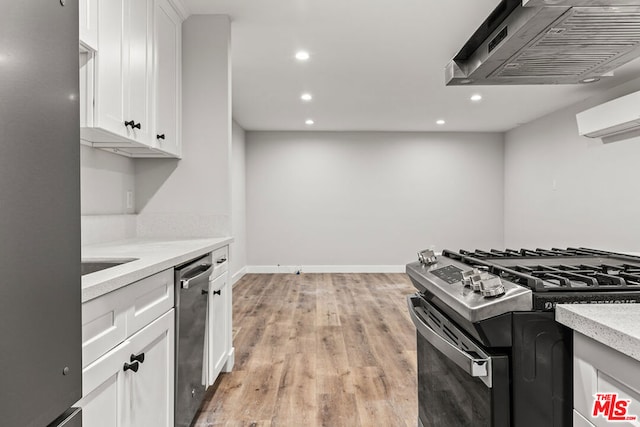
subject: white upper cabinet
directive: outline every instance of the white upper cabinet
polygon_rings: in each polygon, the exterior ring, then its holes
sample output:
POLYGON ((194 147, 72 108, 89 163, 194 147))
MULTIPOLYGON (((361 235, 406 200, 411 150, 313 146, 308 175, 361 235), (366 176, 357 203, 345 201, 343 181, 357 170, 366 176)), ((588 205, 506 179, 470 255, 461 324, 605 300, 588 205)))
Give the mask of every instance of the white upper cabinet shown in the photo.
POLYGON ((79 36, 80 42, 83 48, 89 50, 96 51, 98 42, 98 0, 80 0, 79 5, 79 19, 80 23, 79 30, 79 36))
POLYGON ((124 52, 125 78, 126 95, 125 99, 126 117, 124 130, 127 137, 148 146, 153 146, 152 136, 152 121, 153 95, 152 91, 153 77, 153 28, 152 24, 153 12, 153 0, 130 0, 124 2, 127 7, 125 11, 125 33, 128 45, 124 52))
MULTIPOLYGON (((82 0, 85 9, 97 6, 97 43, 94 50, 88 49, 81 62, 81 139, 87 144, 130 157, 180 157, 180 124, 179 117, 180 95, 180 41, 181 19, 168 0, 97 0, 82 0), (158 111, 159 102, 165 105, 165 111, 158 111)), ((85 17, 86 13, 81 15, 80 31, 90 19, 85 17)), ((81 44, 91 47, 90 42, 81 40, 81 44)))
MULTIPOLYGON (((94 94, 87 94, 89 107, 88 119, 93 123, 86 123, 87 127, 81 127, 81 138, 94 142, 109 142, 113 140, 124 140, 124 138, 114 138, 115 135, 126 136, 126 131, 124 122, 128 120, 125 103, 126 99, 126 83, 127 73, 125 61, 127 57, 128 44, 125 33, 125 22, 122 18, 126 7, 124 0, 99 1, 99 54, 94 54, 94 71, 93 75, 94 89, 94 94), (93 114, 91 114, 91 106, 93 106, 93 114)), ((91 75, 86 78, 91 80, 91 75)))
POLYGON ((155 91, 156 95, 155 104, 155 132, 153 136, 158 147, 167 152, 174 154, 179 157, 181 153, 181 136, 179 131, 181 120, 181 89, 180 85, 181 65, 181 20, 171 4, 166 0, 157 0, 155 7, 155 56, 156 84, 155 91))

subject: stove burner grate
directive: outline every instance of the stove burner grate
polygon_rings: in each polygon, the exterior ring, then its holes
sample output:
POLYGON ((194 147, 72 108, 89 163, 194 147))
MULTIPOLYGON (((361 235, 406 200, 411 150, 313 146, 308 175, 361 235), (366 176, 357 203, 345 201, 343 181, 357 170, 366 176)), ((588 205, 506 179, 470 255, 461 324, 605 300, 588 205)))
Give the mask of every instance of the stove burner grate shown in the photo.
POLYGON ((499 250, 492 249, 488 251, 478 250, 473 251, 461 250, 457 253, 447 250, 442 251, 444 256, 460 261, 472 267, 479 267, 487 269, 492 273, 512 282, 529 288, 534 291, 547 292, 559 291, 566 292, 583 292, 640 291, 640 257, 584 248, 551 249, 547 250, 539 249, 526 249, 515 250, 511 249, 499 250))

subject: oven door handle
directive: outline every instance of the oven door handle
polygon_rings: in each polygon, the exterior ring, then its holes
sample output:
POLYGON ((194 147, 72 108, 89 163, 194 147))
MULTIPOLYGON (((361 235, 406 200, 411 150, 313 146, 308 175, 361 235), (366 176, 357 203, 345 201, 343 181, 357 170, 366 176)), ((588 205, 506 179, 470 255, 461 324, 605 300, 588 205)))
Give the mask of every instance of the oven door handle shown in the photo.
MULTIPOLYGON (((417 329, 418 333, 422 336, 432 345, 469 375, 481 379, 490 389, 492 385, 491 359, 489 356, 483 357, 475 357, 469 353, 459 348, 441 336, 422 319, 428 315, 420 305, 420 296, 408 296, 407 299, 410 316, 417 329)), ((447 327, 452 327, 452 324, 447 327)))

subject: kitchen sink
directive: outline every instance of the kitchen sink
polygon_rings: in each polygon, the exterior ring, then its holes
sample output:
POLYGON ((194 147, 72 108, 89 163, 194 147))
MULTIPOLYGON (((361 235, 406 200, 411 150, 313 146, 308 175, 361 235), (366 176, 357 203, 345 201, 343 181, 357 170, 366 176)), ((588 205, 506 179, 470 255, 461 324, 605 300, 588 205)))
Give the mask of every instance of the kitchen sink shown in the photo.
POLYGON ((82 260, 81 265, 81 275, 85 275, 100 271, 106 269, 118 266, 123 264, 137 260, 137 258, 126 258, 122 259, 86 259, 82 260))

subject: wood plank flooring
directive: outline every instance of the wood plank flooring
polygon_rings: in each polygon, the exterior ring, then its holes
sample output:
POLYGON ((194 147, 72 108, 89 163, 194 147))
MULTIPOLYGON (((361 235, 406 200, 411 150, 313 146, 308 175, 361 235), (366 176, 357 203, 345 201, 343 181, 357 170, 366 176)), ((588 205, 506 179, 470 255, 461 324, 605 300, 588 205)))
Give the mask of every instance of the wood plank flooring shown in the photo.
POLYGON ((415 329, 409 318, 405 297, 415 291, 405 274, 274 274, 269 275, 245 275, 233 289, 233 317, 236 357, 233 372, 223 374, 207 394, 206 399, 193 425, 197 427, 214 426, 322 426, 371 427, 416 426, 417 416, 415 329))

